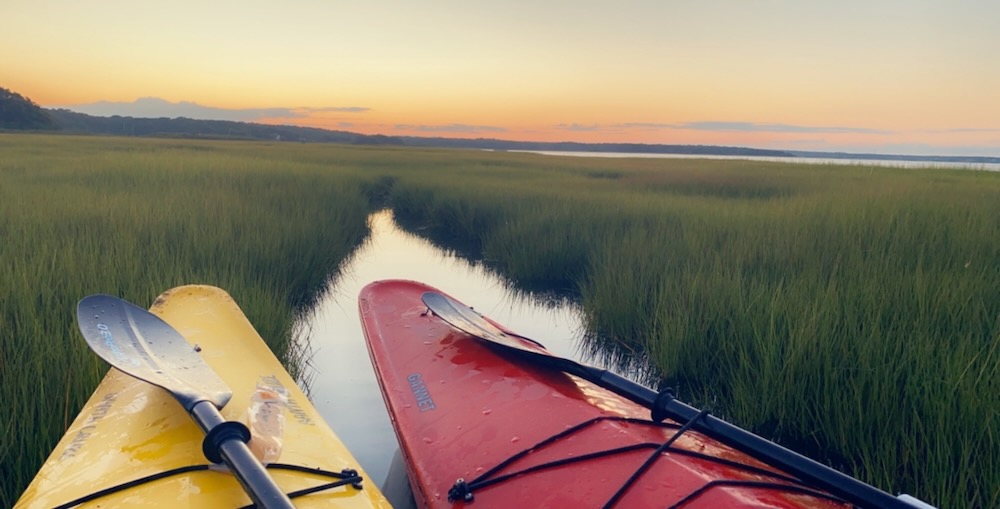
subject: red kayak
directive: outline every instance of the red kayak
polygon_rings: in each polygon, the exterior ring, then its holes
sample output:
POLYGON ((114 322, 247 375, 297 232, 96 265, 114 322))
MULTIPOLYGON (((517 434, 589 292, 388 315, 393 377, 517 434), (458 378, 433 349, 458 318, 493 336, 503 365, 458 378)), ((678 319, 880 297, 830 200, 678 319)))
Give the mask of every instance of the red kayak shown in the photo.
MULTIPOLYGON (((858 502, 823 488, 824 484, 803 480, 812 478, 784 470, 710 436, 717 426, 732 426, 699 411, 689 419, 650 419, 650 409, 614 392, 573 373, 577 363, 551 356, 538 344, 497 328, 480 317, 429 309, 437 301, 464 307, 435 289, 417 282, 392 280, 371 283, 362 290, 359 303, 364 332, 383 395, 397 435, 418 507, 529 508, 618 507, 622 508, 671 507, 706 508, 846 508, 858 502), (424 303, 427 295, 441 299, 424 303)), ((848 478, 894 503, 900 500, 848 478)))

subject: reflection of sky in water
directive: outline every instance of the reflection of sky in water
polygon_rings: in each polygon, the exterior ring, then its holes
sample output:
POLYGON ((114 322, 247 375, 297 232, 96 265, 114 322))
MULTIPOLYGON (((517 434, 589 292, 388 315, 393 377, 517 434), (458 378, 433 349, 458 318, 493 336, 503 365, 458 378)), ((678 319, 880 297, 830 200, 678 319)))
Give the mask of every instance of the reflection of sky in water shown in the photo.
POLYGON ((578 310, 567 304, 550 307, 537 306, 523 297, 514 295, 505 288, 503 282, 483 269, 437 249, 428 242, 398 229, 388 211, 371 217, 372 234, 368 243, 357 252, 303 326, 311 348, 311 357, 305 373, 313 403, 338 435, 346 444, 376 484, 381 485, 397 445, 369 358, 357 310, 357 298, 363 286, 375 280, 400 278, 420 281, 440 289, 516 332, 540 341, 553 353, 582 361, 575 345, 575 339, 583 334, 578 310))

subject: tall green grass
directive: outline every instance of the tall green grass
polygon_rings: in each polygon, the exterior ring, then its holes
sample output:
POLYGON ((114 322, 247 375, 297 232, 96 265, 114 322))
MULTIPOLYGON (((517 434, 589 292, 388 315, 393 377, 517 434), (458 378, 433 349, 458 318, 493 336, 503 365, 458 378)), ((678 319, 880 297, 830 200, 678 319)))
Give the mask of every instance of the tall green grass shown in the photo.
POLYGON ((336 150, 327 147, 228 142, 163 141, 16 135, 0 135, 0 399, 5 405, 0 422, 0 506, 11 507, 107 369, 79 338, 75 323, 75 302, 91 293, 108 293, 148 306, 159 293, 179 284, 198 283, 218 285, 231 293, 273 349, 296 372, 302 352, 290 341, 294 315, 313 300, 340 263, 365 238, 368 207, 353 169, 337 164, 336 150))
POLYGON ((294 351, 287 330, 296 307, 306 304, 364 233, 364 219, 373 204, 387 203, 421 234, 482 260, 523 290, 567 292, 583 305, 592 350, 640 376, 677 388, 683 398, 891 491, 905 491, 944 507, 994 507, 1000 499, 1000 175, 982 172, 775 164, 741 161, 560 158, 511 153, 229 142, 148 141, 0 135, 0 396, 16 406, 0 419, 0 454, 0 506, 17 496, 104 371, 77 339, 72 314, 77 298, 104 291, 144 304, 175 284, 203 282, 228 288, 277 351, 294 351))
POLYGON ((397 173, 392 199, 398 214, 426 223, 425 232, 439 231, 474 239, 487 263, 522 288, 561 287, 578 296, 585 312, 593 350, 628 369, 646 369, 646 377, 676 388, 686 399, 890 491, 905 491, 945 507, 993 507, 1000 499, 1000 174, 982 172, 791 165, 738 161, 564 159, 526 155, 451 156, 430 174, 397 173))

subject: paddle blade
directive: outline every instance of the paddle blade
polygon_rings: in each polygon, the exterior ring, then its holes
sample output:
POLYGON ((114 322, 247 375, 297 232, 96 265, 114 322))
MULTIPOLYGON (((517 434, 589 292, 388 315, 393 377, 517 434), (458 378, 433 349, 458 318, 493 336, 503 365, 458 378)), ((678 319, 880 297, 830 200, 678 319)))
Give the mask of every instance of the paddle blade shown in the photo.
POLYGON ((530 347, 527 343, 505 333, 470 308, 445 295, 435 292, 424 292, 421 297, 422 301, 433 313, 453 327, 467 334, 510 348, 534 354, 549 355, 543 350, 530 347))
POLYGON ((604 370, 579 364, 572 360, 552 355, 536 341, 507 334, 467 306, 445 295, 435 292, 424 292, 421 297, 424 304, 438 317, 456 329, 469 335, 509 350, 555 369, 579 376, 589 380, 598 378, 604 374, 604 370))
POLYGON ((78 325, 84 338, 95 353, 114 367, 127 374, 167 390, 188 410, 201 401, 209 401, 221 409, 230 399, 233 393, 182 335, 157 316, 142 308, 110 295, 91 295, 80 301, 77 308, 78 325))

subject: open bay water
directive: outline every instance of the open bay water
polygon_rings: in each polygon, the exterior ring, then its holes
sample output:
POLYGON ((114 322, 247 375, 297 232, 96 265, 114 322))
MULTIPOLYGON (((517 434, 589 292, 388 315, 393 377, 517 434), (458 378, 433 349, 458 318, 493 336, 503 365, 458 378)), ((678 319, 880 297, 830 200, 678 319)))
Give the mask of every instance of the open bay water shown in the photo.
POLYGON ((877 159, 851 158, 791 157, 782 157, 738 155, 678 154, 651 153, 562 151, 511 150, 510 152, 518 152, 557 156, 612 158, 656 158, 679 159, 708 159, 741 160, 804 164, 863 166, 870 166, 892 168, 971 170, 985 171, 1000 171, 1000 163, 991 163, 931 160, 899 159, 881 158, 877 159))
POLYGON ((483 267, 435 247, 428 241, 404 231, 397 226, 390 211, 381 211, 369 217, 371 236, 350 258, 313 310, 303 316, 297 326, 297 341, 308 349, 309 353, 302 380, 314 405, 371 477, 370 482, 382 486, 398 445, 371 364, 358 313, 358 296, 364 286, 373 281, 387 279, 409 279, 423 282, 451 295, 516 332, 539 341, 555 354, 595 365, 580 348, 580 339, 584 334, 579 308, 569 301, 547 299, 543 302, 508 288, 504 281, 483 267))

